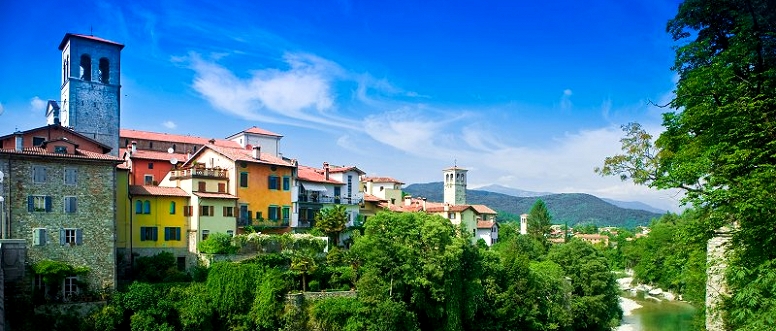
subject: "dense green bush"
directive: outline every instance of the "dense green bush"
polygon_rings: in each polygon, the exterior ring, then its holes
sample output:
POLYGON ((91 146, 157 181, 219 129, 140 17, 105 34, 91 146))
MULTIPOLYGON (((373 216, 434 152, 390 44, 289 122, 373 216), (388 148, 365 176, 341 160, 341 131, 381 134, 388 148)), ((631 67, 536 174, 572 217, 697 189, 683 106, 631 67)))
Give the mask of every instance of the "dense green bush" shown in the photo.
POLYGON ((212 254, 232 254, 236 253, 239 248, 233 244, 233 237, 227 234, 219 232, 209 235, 207 239, 199 242, 197 248, 201 253, 212 254))

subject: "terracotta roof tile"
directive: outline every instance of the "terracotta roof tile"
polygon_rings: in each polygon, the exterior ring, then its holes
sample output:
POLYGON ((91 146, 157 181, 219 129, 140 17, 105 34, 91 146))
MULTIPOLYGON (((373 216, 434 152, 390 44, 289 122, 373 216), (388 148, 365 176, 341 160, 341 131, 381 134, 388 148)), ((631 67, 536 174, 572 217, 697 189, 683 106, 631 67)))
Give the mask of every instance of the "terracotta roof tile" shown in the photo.
POLYGON ((220 193, 200 192, 193 192, 193 194, 199 197, 204 198, 212 198, 233 199, 237 199, 239 198, 235 196, 227 193, 220 193))
POLYGON ((404 183, 390 177, 363 177, 362 181, 365 182, 387 183, 394 183, 403 185, 404 183))
POLYGON ((316 182, 323 183, 339 185, 344 185, 343 182, 332 179, 326 179, 322 169, 319 169, 307 166, 299 165, 298 170, 297 176, 300 181, 316 182))
MULTIPOLYGON (((462 212, 468 209, 472 208, 472 206, 468 205, 449 205, 449 211, 454 212, 462 212)), ((426 211, 431 212, 444 212, 445 207, 444 205, 438 206, 431 206, 429 207, 427 203, 427 206, 426 211)))
POLYGON ((478 221, 477 224, 477 228, 480 229, 489 229, 493 227, 496 223, 492 221, 478 221))
POLYGON ((150 186, 142 185, 129 185, 129 191, 130 195, 153 196, 170 196, 189 197, 190 195, 183 190, 177 187, 150 186))
POLYGON ((472 209, 473 207, 475 211, 480 214, 497 214, 497 212, 485 205, 472 205, 472 209))
POLYGON ((387 200, 379 198, 379 197, 366 193, 364 193, 364 201, 373 202, 387 201, 387 200))
POLYGON ((177 143, 182 143, 204 145, 209 144, 209 140, 215 140, 215 145, 220 146, 238 148, 242 148, 236 142, 224 139, 207 138, 195 136, 181 135, 166 133, 162 133, 129 129, 120 129, 120 138, 125 139, 147 140, 168 142, 177 143))
POLYGON ((362 175, 366 173, 365 172, 354 166, 332 166, 330 169, 330 173, 338 173, 352 171, 356 172, 362 175))
POLYGON ((252 127, 247 129, 243 131, 233 135, 230 137, 233 137, 240 134, 241 133, 246 133, 257 134, 262 135, 279 137, 283 137, 282 135, 254 126, 252 127))
MULTIPOLYGON (((252 157, 253 151, 245 149, 241 147, 235 148, 226 147, 209 144, 205 146, 217 152, 234 161, 243 161, 247 162, 269 164, 289 167, 293 167, 291 164, 283 159, 267 153, 260 153, 260 156, 258 160, 252 157)), ((201 153, 201 149, 189 160, 188 159, 187 163, 197 158, 195 156, 201 153)))
POLYGON ((72 154, 52 153, 48 152, 44 149, 37 147, 26 148, 21 151, 17 151, 13 149, 4 149, 0 150, 0 154, 9 154, 35 156, 41 156, 53 158, 76 159, 98 160, 111 161, 118 163, 123 162, 123 159, 106 154, 102 154, 75 148, 76 153, 72 154))

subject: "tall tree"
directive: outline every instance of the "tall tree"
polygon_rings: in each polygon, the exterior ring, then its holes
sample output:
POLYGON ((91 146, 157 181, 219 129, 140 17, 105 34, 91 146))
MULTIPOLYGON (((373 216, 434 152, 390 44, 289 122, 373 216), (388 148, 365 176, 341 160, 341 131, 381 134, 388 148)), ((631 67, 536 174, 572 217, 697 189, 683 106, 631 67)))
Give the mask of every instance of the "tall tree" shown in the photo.
POLYGON ((346 228, 348 220, 348 214, 344 205, 334 205, 334 206, 321 209, 320 212, 315 215, 316 226, 327 235, 335 246, 338 246, 339 236, 346 228))
POLYGON ((677 15, 668 22, 667 29, 677 43, 674 68, 679 75, 674 98, 668 105, 675 111, 664 114, 664 131, 654 144, 654 153, 647 153, 651 140, 642 130, 627 131, 623 143, 624 154, 606 159, 601 174, 617 174, 657 188, 682 188, 687 192, 685 201, 708 211, 705 227, 700 233, 709 233, 721 225, 734 224, 738 229, 734 235, 734 253, 728 279, 733 298, 728 304, 728 322, 733 329, 753 329, 768 325, 771 316, 776 316, 776 305, 771 298, 776 297, 776 288, 759 285, 776 276, 770 265, 776 264, 776 252, 772 248, 776 242, 776 217, 776 163, 776 2, 768 0, 687 0, 680 5, 677 15))
POLYGON ((543 200, 538 199, 534 204, 529 212, 528 219, 528 233, 532 236, 543 241, 546 235, 549 234, 551 225, 552 218, 543 200))

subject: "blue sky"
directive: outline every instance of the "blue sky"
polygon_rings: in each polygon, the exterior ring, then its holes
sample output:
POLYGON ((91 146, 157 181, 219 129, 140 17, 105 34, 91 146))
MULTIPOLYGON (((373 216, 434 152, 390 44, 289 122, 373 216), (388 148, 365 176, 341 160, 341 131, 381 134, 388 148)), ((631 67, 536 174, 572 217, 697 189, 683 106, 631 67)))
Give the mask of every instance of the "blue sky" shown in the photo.
POLYGON ((619 150, 620 125, 637 120, 654 133, 659 134, 662 110, 648 104, 670 100, 677 76, 671 71, 674 44, 665 30, 666 22, 677 13, 678 0, 590 1, 264 1, 49 1, 43 2, 10 0, 0 3, 0 64, 0 135, 44 125, 44 101, 59 98, 60 60, 58 45, 66 32, 88 34, 125 44, 122 54, 122 128, 222 138, 255 125, 283 135, 280 151, 306 165, 319 166, 325 161, 339 165, 356 165, 370 175, 394 177, 409 184, 442 181, 441 170, 455 164, 469 169, 469 188, 495 183, 524 190, 558 192, 583 192, 614 199, 643 201, 659 208, 677 210, 676 191, 656 191, 596 175, 592 169, 619 150))

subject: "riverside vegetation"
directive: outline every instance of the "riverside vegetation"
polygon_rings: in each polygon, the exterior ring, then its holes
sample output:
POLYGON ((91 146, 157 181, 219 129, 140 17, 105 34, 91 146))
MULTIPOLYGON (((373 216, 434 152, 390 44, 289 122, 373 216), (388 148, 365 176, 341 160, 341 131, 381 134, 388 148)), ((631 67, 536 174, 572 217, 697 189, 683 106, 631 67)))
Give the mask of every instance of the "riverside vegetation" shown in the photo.
POLYGON ((482 243, 471 245, 470 230, 458 228, 442 217, 420 213, 397 213, 383 212, 370 219, 361 232, 353 231, 353 245, 348 251, 335 248, 324 254, 316 241, 292 241, 289 236, 265 236, 265 241, 280 240, 282 253, 259 253, 255 258, 238 262, 217 262, 208 269, 196 268, 188 275, 181 275, 169 253, 141 259, 146 268, 137 271, 142 281, 137 281, 113 295, 105 306, 78 320, 63 314, 35 314, 29 308, 19 329, 38 330, 403 330, 608 330, 619 323, 622 312, 619 306, 619 290, 608 260, 599 249, 580 241, 552 247, 540 237, 517 235, 513 224, 505 226, 499 242, 489 249, 482 243), (312 290, 357 290, 357 296, 305 301, 301 309, 286 301, 286 294, 301 291, 308 286, 312 290), (187 277, 191 282, 179 282, 187 277))

